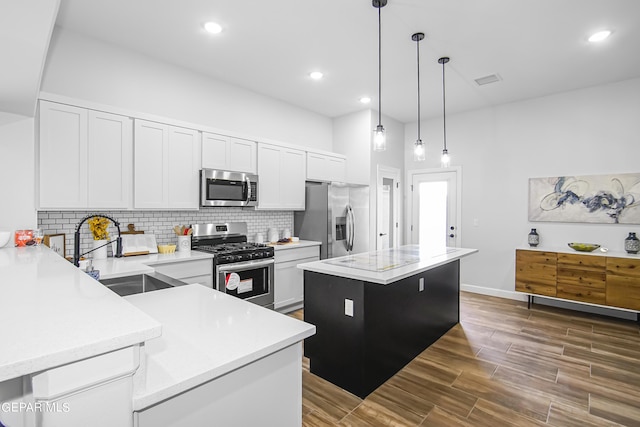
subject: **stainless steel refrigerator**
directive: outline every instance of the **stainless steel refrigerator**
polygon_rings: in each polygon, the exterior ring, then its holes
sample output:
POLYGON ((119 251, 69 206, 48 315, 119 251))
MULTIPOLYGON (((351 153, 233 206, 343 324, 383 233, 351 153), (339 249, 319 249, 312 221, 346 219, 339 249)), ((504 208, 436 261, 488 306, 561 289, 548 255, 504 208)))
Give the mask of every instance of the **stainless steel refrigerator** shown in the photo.
POLYGON ((306 182, 305 211, 295 211, 294 216, 294 235, 306 240, 321 241, 322 245, 320 249, 320 258, 323 259, 369 251, 369 187, 337 183, 326 183, 306 182))

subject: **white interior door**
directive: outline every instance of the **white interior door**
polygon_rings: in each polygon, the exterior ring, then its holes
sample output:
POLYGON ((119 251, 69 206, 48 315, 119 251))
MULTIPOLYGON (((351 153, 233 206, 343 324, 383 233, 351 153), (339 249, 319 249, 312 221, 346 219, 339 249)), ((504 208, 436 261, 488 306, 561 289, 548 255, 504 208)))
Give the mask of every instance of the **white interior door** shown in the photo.
POLYGON ((400 245, 400 217, 399 212, 400 200, 400 170, 398 169, 379 165, 377 174, 376 233, 376 249, 378 250, 396 247, 400 245))
POLYGON ((412 243, 439 251, 449 247, 459 247, 459 203, 458 170, 451 170, 443 172, 415 172, 411 174, 412 189, 411 204, 412 202, 410 235, 412 243))

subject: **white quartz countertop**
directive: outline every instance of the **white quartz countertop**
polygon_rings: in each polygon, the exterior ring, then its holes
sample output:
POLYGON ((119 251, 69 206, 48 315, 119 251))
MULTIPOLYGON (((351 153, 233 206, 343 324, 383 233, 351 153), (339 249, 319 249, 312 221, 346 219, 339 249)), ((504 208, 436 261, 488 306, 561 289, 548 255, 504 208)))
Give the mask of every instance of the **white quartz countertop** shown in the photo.
POLYGON ((130 276, 141 274, 149 273, 154 271, 153 265, 194 260, 203 259, 213 259, 213 254, 202 252, 195 250, 184 252, 177 251, 170 254, 156 254, 132 256, 119 258, 110 258, 93 261, 93 267, 100 271, 100 279, 106 279, 130 276))
POLYGON ((300 264, 296 267, 304 270, 381 284, 386 285, 402 279, 459 259, 477 252, 477 249, 453 248, 430 249, 414 245, 405 245, 397 248, 351 255, 308 263, 300 264))
POLYGON ((311 336, 315 333, 315 326, 200 285, 195 284, 124 297, 131 303, 164 325, 162 336, 145 343, 146 371, 142 386, 135 391, 133 404, 134 410, 140 410, 241 367, 311 336))
POLYGON ((613 257, 633 259, 640 259, 640 254, 630 254, 625 252, 617 251, 608 251, 604 252, 599 249, 597 249, 592 252, 585 252, 577 251, 569 247, 544 247, 540 246, 536 247, 522 246, 515 248, 521 250, 526 250, 547 252, 568 253, 568 254, 585 255, 613 257))
POLYGON ((45 246, 0 249, 0 323, 2 327, 2 344, 0 352, 0 381, 6 380, 129 346, 161 335, 161 324, 80 270, 45 246))
POLYGON ((319 246, 323 243, 316 241, 301 240, 298 242, 292 242, 284 244, 269 244, 269 246, 273 246, 275 251, 287 250, 292 249, 307 247, 315 246, 319 246))

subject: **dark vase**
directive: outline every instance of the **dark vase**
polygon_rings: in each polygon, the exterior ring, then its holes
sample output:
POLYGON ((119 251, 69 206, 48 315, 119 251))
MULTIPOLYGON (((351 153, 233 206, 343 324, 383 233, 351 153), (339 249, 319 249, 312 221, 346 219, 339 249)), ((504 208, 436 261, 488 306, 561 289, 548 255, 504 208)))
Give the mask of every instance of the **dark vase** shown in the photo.
POLYGON ((528 235, 528 242, 529 246, 534 247, 538 246, 539 242, 539 235, 536 230, 535 228, 532 228, 530 233, 528 235))
POLYGON ((625 240, 625 249, 627 253, 632 254, 637 254, 640 250, 640 240, 636 237, 636 233, 634 232, 630 232, 628 237, 625 240))

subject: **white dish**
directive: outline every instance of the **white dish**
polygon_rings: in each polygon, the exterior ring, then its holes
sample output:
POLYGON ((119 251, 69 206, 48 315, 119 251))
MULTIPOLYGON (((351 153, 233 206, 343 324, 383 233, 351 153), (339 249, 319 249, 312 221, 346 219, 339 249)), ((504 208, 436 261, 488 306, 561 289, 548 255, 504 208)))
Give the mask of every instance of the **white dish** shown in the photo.
POLYGON ((0 230, 0 248, 4 247, 9 241, 12 234, 12 232, 3 230, 0 230))

